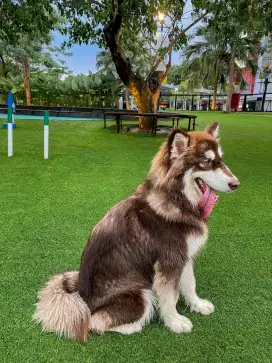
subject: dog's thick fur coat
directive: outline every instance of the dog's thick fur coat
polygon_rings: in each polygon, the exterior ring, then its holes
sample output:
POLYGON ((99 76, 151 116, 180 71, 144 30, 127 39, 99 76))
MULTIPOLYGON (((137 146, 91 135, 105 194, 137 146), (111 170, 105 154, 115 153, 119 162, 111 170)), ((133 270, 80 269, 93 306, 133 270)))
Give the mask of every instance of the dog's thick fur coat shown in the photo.
POLYGON ((231 191, 239 185, 238 180, 222 162, 222 151, 218 141, 218 123, 214 123, 203 132, 184 133, 177 128, 173 131, 154 159, 148 177, 136 190, 133 194, 113 207, 95 227, 84 250, 79 271, 67 272, 53 276, 38 295, 37 308, 34 317, 37 322, 41 322, 44 330, 51 331, 77 340, 86 340, 90 331, 98 332, 113 331, 128 334, 140 331, 144 325, 148 323, 152 317, 155 301, 165 325, 176 333, 189 332, 192 328, 191 321, 177 312, 176 305, 181 292, 192 311, 208 314, 214 310, 212 303, 197 296, 193 267, 193 259, 198 250, 205 244, 208 233, 207 225, 198 204, 202 196, 201 189, 204 185, 211 190, 231 191))

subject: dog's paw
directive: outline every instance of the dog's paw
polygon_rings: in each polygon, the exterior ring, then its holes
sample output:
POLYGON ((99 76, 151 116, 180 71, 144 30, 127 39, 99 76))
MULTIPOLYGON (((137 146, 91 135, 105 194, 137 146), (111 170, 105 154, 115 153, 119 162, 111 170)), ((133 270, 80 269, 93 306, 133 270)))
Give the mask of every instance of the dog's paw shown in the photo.
POLYGON ((176 333, 187 333, 192 331, 193 325, 191 321, 187 318, 178 314, 176 314, 176 315, 168 319, 167 320, 165 323, 166 326, 172 331, 176 333))
POLYGON ((190 310, 193 312, 197 312, 203 315, 208 315, 214 312, 214 305, 210 302, 208 300, 202 299, 198 298, 200 299, 198 299, 190 304, 190 310))
POLYGON ((116 327, 110 328, 109 331, 116 332, 127 335, 138 333, 142 331, 142 326, 140 323, 136 323, 136 322, 134 323, 121 325, 116 327))

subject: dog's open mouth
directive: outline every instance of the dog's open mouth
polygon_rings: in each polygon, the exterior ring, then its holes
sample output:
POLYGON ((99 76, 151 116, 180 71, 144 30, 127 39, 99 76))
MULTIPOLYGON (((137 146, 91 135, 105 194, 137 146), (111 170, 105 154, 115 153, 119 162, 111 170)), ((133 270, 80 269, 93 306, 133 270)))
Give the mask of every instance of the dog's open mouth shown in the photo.
POLYGON ((212 188, 205 182, 202 179, 198 178, 195 180, 199 189, 202 193, 203 194, 198 204, 198 207, 203 211, 205 215, 210 213, 213 207, 213 205, 218 203, 218 198, 216 194, 216 191, 212 188))
POLYGON ((199 189, 202 193, 203 194, 204 194, 207 188, 208 187, 209 187, 202 179, 198 178, 196 179, 195 180, 197 185, 199 189))

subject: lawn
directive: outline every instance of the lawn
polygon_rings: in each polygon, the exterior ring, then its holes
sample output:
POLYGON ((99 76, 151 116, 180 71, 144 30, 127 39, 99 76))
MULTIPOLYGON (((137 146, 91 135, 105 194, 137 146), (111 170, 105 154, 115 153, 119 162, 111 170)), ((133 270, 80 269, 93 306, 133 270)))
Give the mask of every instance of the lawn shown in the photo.
POLYGON ((164 138, 119 134, 103 130, 102 122, 88 121, 55 121, 51 123, 50 136, 50 159, 43 161, 43 121, 18 120, 14 136, 14 157, 7 158, 7 131, 0 128, 0 237, 0 277, 0 362, 33 363, 53 362, 86 363, 138 362, 175 363, 251 363, 272 361, 272 232, 271 210, 272 190, 271 176, 272 156, 272 115, 239 114, 227 115, 219 113, 198 112, 198 123, 200 128, 216 118, 221 124, 221 138, 226 162, 241 181, 241 189, 230 195, 220 195, 220 203, 209 218, 210 236, 208 245, 198 258, 196 268, 199 296, 212 300, 216 308, 215 314, 207 317, 188 312, 181 301, 179 305, 179 311, 189 317, 194 325, 193 333, 186 335, 176 335, 165 328, 157 318, 138 335, 124 336, 114 333, 108 333, 102 336, 90 335, 88 343, 80 343, 58 338, 53 334, 43 334, 40 327, 30 322, 38 288, 55 272, 78 268, 82 251, 90 231, 110 207, 129 194, 146 175, 152 158, 164 138))

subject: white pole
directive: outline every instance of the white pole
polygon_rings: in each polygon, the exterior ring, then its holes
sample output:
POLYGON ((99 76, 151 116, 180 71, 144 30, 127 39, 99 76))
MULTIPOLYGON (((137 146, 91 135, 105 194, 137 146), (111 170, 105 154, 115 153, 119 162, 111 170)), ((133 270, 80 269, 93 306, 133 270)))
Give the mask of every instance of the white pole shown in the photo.
POLYGON ((48 111, 45 111, 44 114, 44 159, 48 159, 49 149, 49 116, 48 111))
POLYGON ((11 157, 13 154, 13 125, 12 123, 8 123, 8 157, 11 157))
POLYGON ((12 109, 10 106, 8 109, 8 157, 14 156, 13 155, 13 131, 12 114, 12 109))
POLYGON ((48 125, 44 125, 44 159, 48 159, 49 147, 49 127, 48 125))

